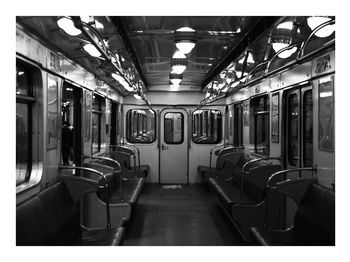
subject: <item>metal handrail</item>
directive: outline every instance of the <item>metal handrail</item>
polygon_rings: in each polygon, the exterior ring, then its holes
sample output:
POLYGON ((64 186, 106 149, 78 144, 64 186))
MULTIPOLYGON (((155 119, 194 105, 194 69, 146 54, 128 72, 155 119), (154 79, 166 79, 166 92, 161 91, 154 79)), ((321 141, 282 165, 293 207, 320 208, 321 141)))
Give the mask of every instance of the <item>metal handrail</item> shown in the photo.
POLYGON ((65 169, 70 170, 81 170, 91 172, 97 174, 104 179, 105 183, 105 188, 107 192, 106 208, 107 220, 107 228, 110 229, 111 227, 110 217, 109 198, 110 196, 109 191, 108 182, 106 178, 103 173, 91 168, 75 166, 65 166, 59 165, 58 169, 61 170, 65 169))
POLYGON ((246 169, 250 164, 262 161, 278 160, 282 165, 282 161, 281 157, 262 157, 264 158, 259 158, 248 161, 243 165, 241 172, 240 190, 240 203, 242 203, 243 194, 244 178, 244 174, 248 173, 247 172, 246 169))
POLYGON ((269 62, 269 60, 265 60, 267 61, 264 61, 256 65, 251 69, 246 77, 245 82, 244 80, 244 84, 248 83, 249 79, 249 78, 252 74, 252 73, 254 70, 262 65, 270 63, 269 62))
POLYGON ((108 157, 98 156, 84 156, 84 159, 91 159, 102 160, 109 161, 117 165, 118 169, 119 170, 115 170, 115 168, 113 168, 114 170, 114 174, 119 174, 119 178, 121 193, 121 202, 123 202, 123 185, 122 181, 123 181, 122 177, 120 173, 121 173, 121 167, 120 163, 116 160, 108 157))
POLYGON ((224 146, 224 143, 220 143, 220 144, 215 145, 210 148, 210 155, 209 166, 211 169, 212 163, 212 155, 213 149, 217 147, 224 146))
MULTIPOLYGON (((306 167, 302 168, 288 169, 276 172, 270 176, 267 182, 267 187, 270 188, 271 188, 271 186, 270 184, 272 180, 273 179, 278 176, 283 175, 287 173, 299 171, 308 171, 314 172, 317 173, 317 165, 312 166, 314 167, 306 167)), ((301 177, 301 173, 299 172, 299 178, 301 177)), ((313 172, 313 177, 314 177, 314 173, 313 172)))
POLYGON ((333 19, 328 21, 327 21, 321 24, 314 29, 310 34, 307 39, 303 42, 301 47, 297 55, 297 59, 301 59, 299 58, 303 57, 305 49, 311 38, 315 33, 324 27, 331 25, 335 23, 335 20, 333 19))
POLYGON ((264 72, 268 73, 271 65, 272 63, 278 55, 284 52, 285 51, 298 46, 303 44, 301 43, 303 42, 298 42, 296 43, 295 43, 291 45, 285 47, 281 49, 277 52, 275 54, 268 62, 266 69, 266 71, 264 72))

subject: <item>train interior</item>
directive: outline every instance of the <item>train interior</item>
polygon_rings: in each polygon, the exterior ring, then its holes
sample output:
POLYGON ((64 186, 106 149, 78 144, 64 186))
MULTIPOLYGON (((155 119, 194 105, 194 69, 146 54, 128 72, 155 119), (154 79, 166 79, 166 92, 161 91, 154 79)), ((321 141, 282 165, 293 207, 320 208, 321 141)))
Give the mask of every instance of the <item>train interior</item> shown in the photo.
MULTIPOLYGON (((78 16, 20 16, 16 15, 16 183, 15 246, 212 246, 249 247, 264 246, 336 246, 335 203, 335 140, 335 16, 78 16)), ((180 253, 172 253, 163 250, 162 254, 178 261, 180 253)), ((214 253, 209 253, 207 258, 228 259, 214 253)), ((124 254, 128 250, 121 247, 116 251, 124 254)), ((268 258, 274 253, 268 253, 260 249, 268 258)), ((144 253, 150 258, 154 251, 144 253)))

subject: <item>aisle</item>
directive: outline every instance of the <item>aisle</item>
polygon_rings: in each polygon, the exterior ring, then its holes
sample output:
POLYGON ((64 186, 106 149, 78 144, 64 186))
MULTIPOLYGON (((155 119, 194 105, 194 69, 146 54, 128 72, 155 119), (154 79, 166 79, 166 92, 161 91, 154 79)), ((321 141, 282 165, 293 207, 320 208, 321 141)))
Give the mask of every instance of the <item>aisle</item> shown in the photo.
POLYGON ((168 245, 179 246, 195 246, 193 245, 206 246, 243 245, 244 244, 231 224, 221 210, 216 201, 207 189, 202 184, 197 184, 186 186, 182 186, 182 188, 165 187, 160 185, 146 184, 141 195, 136 209, 132 219, 128 225, 127 233, 124 240, 124 245, 129 246, 164 246, 168 245))

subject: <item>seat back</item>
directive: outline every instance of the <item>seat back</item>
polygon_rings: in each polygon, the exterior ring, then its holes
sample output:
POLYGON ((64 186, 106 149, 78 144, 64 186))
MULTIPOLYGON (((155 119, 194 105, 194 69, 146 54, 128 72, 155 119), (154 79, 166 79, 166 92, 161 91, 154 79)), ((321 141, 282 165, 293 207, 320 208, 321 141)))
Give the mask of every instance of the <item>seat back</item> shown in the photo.
POLYGON ((70 245, 80 234, 80 224, 79 209, 74 203, 68 191, 63 182, 61 181, 39 193, 30 199, 20 204, 16 208, 16 244, 20 246, 50 245, 70 245))
POLYGON ((313 183, 308 189, 299 205, 295 215, 294 226, 294 230, 297 238, 301 245, 335 245, 335 196, 334 192, 330 190, 313 183))

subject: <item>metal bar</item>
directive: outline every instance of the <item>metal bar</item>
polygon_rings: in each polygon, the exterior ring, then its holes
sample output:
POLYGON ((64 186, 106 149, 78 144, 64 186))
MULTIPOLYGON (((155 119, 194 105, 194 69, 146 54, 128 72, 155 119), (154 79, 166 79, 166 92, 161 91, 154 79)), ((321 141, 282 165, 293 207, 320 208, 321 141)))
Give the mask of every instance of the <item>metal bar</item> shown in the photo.
POLYGON ((227 53, 220 64, 211 70, 209 72, 206 77, 202 83, 202 90, 223 70, 233 61, 238 58, 238 56, 242 54, 248 46, 248 45, 256 40, 271 26, 278 21, 279 17, 273 16, 269 16, 267 17, 259 17, 255 25, 251 29, 236 45, 231 51, 227 53))
POLYGON ((135 50, 133 48, 126 29, 125 28, 125 24, 122 17, 110 17, 110 18, 117 30, 132 60, 139 75, 145 86, 146 90, 148 90, 147 85, 147 81, 144 75, 136 54, 135 50))
POLYGON ((209 165, 210 169, 212 165, 212 155, 213 149, 217 147, 225 145, 222 143, 215 145, 211 147, 210 152, 210 156, 209 165))
POLYGON ((108 183, 106 178, 103 173, 91 168, 82 167, 76 166, 61 166, 61 165, 57 168, 60 170, 66 169, 71 170, 81 170, 91 172, 97 174, 103 178, 105 182, 105 186, 107 193, 106 207, 107 221, 107 228, 110 229, 111 227, 110 217, 109 200, 109 196, 110 198, 108 183))
MULTIPOLYGON (((315 165, 316 166, 303 168, 288 169, 276 172, 270 176, 267 182, 267 186, 270 187, 270 183, 272 179, 278 176, 283 175, 287 173, 298 171, 304 171, 309 171, 317 173, 317 166, 315 165)), ((301 177, 301 176, 300 172, 299 173, 299 177, 301 177)))
POLYGON ((277 52, 275 54, 268 62, 265 72, 266 73, 268 73, 271 65, 275 58, 279 56, 278 55, 284 52, 285 51, 297 46, 302 45, 302 42, 298 42, 288 46, 281 49, 277 52))
POLYGON ((313 30, 305 41, 303 42, 301 47, 297 55, 297 59, 300 59, 304 54, 305 49, 310 40, 315 33, 324 27, 328 26, 329 25, 335 24, 335 20, 333 19, 331 20, 324 22, 326 23, 321 24, 313 30))
POLYGON ((88 159, 88 158, 93 159, 109 161, 117 165, 119 169, 114 171, 115 174, 119 174, 119 179, 121 191, 121 202, 123 202, 123 190, 122 177, 120 173, 121 173, 121 166, 119 162, 114 159, 108 157, 98 156, 86 156, 83 158, 88 159))

